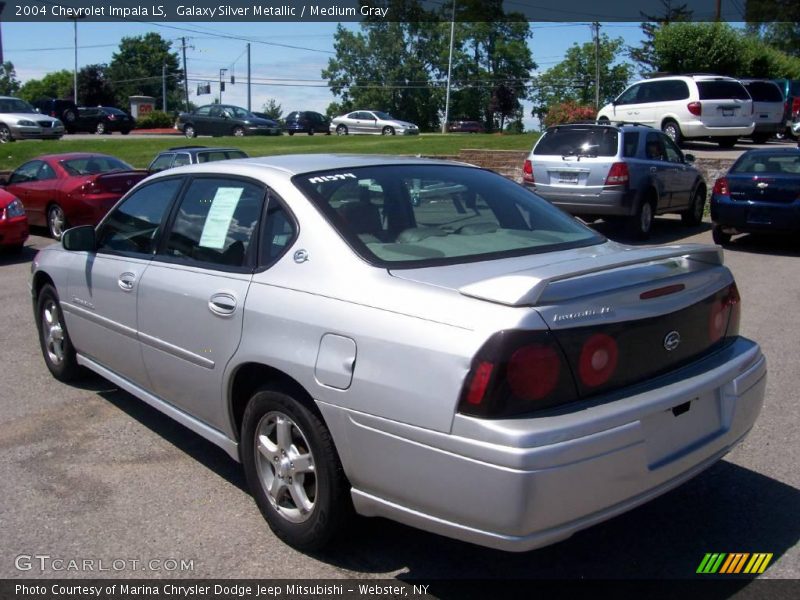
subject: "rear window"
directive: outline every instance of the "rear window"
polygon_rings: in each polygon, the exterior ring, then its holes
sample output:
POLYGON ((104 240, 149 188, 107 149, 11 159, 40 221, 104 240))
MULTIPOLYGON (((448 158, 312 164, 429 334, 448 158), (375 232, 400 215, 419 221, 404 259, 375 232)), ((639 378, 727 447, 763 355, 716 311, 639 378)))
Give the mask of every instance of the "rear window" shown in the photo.
POLYGON ((731 173, 780 174, 800 175, 800 153, 793 153, 784 153, 745 155, 740 158, 733 166, 730 170, 731 173))
POLYGON ((747 91, 742 84, 736 81, 719 80, 717 81, 703 81, 697 82, 700 100, 725 100, 730 99, 747 100, 751 99, 747 91))
POLYGON ((767 102, 783 102, 783 96, 777 85, 769 82, 749 82, 744 84, 754 101, 767 102))
POLYGON ((618 130, 608 127, 587 127, 583 128, 573 127, 558 127, 547 130, 533 150, 533 155, 584 156, 597 156, 610 157, 617 155, 618 145, 618 130))
POLYGON ((61 161, 61 164, 68 173, 73 176, 95 174, 116 171, 122 171, 133 170, 132 166, 114 157, 98 155, 78 158, 61 161))
POLYGON ((292 180, 328 219, 331 224, 359 255, 372 264, 395 268, 449 264, 538 253, 591 245, 602 242, 604 238, 518 184, 488 171, 461 166, 417 164, 367 167, 298 175, 292 180))

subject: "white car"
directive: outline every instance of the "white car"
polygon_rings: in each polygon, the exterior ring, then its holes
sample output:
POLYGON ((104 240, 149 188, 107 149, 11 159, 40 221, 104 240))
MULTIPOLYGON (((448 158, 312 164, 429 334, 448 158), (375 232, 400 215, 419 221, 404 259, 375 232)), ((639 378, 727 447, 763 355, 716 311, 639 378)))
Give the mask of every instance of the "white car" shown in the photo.
POLYGON ((6 143, 15 141, 19 139, 60 139, 65 133, 64 125, 60 120, 40 113, 25 101, 14 97, 0 96, 0 143, 6 143))
POLYGON ((330 125, 330 132, 339 135, 357 134, 394 135, 419 135, 419 127, 412 123, 399 120, 384 112, 362 110, 353 112, 334 118, 330 125))
POLYGON ((733 147, 739 137, 751 136, 755 128, 752 98, 741 82, 732 78, 713 75, 692 75, 659 77, 640 81, 630 86, 611 103, 603 107, 597 115, 598 121, 625 122, 638 123, 661 129, 678 144, 687 139, 710 139, 717 142, 721 147, 733 147))

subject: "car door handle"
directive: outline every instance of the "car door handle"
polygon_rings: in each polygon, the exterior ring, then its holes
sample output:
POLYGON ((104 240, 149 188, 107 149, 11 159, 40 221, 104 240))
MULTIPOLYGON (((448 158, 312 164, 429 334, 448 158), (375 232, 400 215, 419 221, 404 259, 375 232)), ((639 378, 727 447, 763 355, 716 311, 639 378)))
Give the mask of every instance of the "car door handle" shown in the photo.
POLYGON ((125 272, 120 275, 118 279, 118 286, 124 291, 132 291, 135 285, 136 279, 136 274, 131 272, 125 272))
POLYGON ((653 166, 650 167, 650 172, 654 173, 658 171, 658 168, 653 166))
POLYGON ((208 304, 209 309, 215 314, 219 316, 230 316, 235 313, 237 306, 237 300, 232 294, 223 292, 213 294, 211 297, 208 304))

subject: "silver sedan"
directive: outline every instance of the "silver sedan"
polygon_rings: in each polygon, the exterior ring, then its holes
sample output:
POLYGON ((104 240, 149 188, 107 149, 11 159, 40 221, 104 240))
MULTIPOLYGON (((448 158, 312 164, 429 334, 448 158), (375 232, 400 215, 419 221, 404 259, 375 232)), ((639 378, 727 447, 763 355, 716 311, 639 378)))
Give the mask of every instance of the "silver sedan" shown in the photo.
POLYGON ((718 246, 624 247, 605 239, 521 186, 491 172, 463 164, 410 158, 309 155, 223 161, 169 169, 146 179, 125 196, 97 227, 75 227, 33 259, 31 287, 39 340, 46 366, 58 380, 74 380, 87 367, 225 450, 243 465, 249 488, 271 528, 282 539, 300 549, 319 548, 347 530, 350 515, 382 516, 458 539, 505 550, 522 551, 549 544, 658 496, 711 466, 747 435, 762 407, 767 365, 758 344, 739 335, 740 296, 718 246))
POLYGON ((60 139, 65 133, 64 125, 60 120, 37 112, 29 103, 17 98, 0 96, 0 143, 5 143, 27 139, 60 139))
POLYGON ((368 111, 362 110, 352 112, 342 116, 336 117, 331 121, 330 132, 338 135, 359 134, 388 135, 419 135, 419 128, 415 124, 397 119, 386 113, 379 111, 368 111))

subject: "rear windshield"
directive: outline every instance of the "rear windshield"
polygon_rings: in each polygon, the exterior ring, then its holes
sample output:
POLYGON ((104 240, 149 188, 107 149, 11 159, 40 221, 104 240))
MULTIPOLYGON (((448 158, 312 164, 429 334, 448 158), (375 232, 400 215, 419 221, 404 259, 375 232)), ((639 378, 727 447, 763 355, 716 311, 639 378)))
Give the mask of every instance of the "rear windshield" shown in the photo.
POLYGON ((558 127, 547 130, 533 150, 533 155, 584 156, 597 156, 609 157, 617 155, 618 145, 618 130, 608 127, 593 127, 558 127))
POLYGON ((742 84, 736 81, 719 80, 721 81, 701 81, 697 83, 699 92, 699 98, 702 100, 725 100, 730 99, 747 100, 751 99, 747 91, 742 84))
POLYGON ((111 107, 104 107, 103 110, 108 114, 110 114, 122 116, 126 116, 125 112, 119 109, 111 107))
POLYGON ((452 165, 424 165, 417 164, 367 167, 298 175, 292 180, 327 218, 332 225, 360 256, 372 264, 395 268, 449 264, 538 253, 591 245, 603 242, 604 238, 523 187, 497 174, 479 169, 452 165))
POLYGON ((794 152, 788 153, 782 152, 773 154, 769 153, 761 153, 753 155, 743 155, 733 166, 729 173, 778 174, 800 175, 800 152, 794 152))
POLYGON ((104 173, 114 171, 122 171, 133 170, 132 166, 116 158, 108 156, 90 156, 61 161, 61 164, 70 175, 82 175, 104 173))
POLYGON ((749 82, 745 84, 745 86, 754 101, 769 102, 783 102, 783 96, 778 86, 770 82, 749 82))

